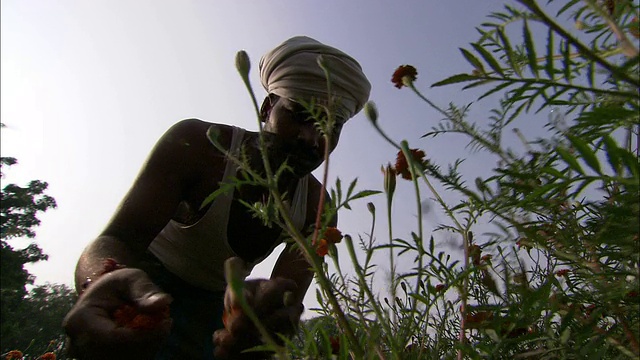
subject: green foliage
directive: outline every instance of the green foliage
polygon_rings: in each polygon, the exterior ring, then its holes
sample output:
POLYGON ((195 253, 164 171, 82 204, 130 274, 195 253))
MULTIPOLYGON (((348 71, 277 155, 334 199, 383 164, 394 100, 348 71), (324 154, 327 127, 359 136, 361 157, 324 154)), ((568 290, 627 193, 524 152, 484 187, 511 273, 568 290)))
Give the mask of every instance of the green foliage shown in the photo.
MULTIPOLYGON (((437 82, 432 87, 459 84, 465 89, 482 89, 478 100, 488 101, 500 95, 485 124, 467 121, 471 106, 451 104, 443 110, 422 94, 412 81, 403 84, 446 118, 425 134, 425 138, 461 133, 468 139, 471 150, 485 152, 496 159, 489 177, 471 179, 460 171, 461 159, 443 169, 432 155, 428 161, 412 158, 408 142, 396 142, 385 134, 375 111, 369 111, 374 128, 406 158, 416 196, 417 226, 409 238, 393 237, 391 209, 395 181, 389 179, 402 169, 384 169, 389 229, 388 243, 379 243, 373 236, 377 219, 375 207, 370 203, 371 227, 356 241, 346 234, 344 241, 353 272, 341 269, 337 248, 331 247, 328 256, 336 271, 331 272, 313 253, 314 239, 303 238, 285 226, 316 271, 321 318, 304 324, 300 337, 287 343, 286 352, 293 358, 327 358, 330 350, 338 359, 498 358, 503 359, 606 359, 640 357, 640 199, 639 130, 640 90, 637 23, 638 1, 547 1, 543 8, 534 0, 518 0, 519 7, 507 5, 478 28, 480 39, 460 52, 470 66, 469 73, 459 73, 437 82), (448 218, 429 232, 422 225, 422 189, 426 188, 448 218), (516 127, 525 113, 538 118, 547 112, 546 136, 532 139, 516 127), (375 253, 389 252, 391 271, 386 292, 380 292, 380 268, 375 253), (442 251, 435 244, 446 235, 462 250, 462 257, 442 251), (434 183, 461 199, 456 203, 444 202, 434 183), (522 146, 504 145, 507 136, 517 136, 522 146), (393 263, 411 264, 408 271, 397 273, 393 263), (555 19, 569 16, 570 27, 555 19)), ((319 228, 341 207, 349 209, 348 201, 377 194, 370 190, 356 191, 354 179, 343 200, 342 182, 336 182, 319 228)), ((276 201, 276 208, 284 214, 283 207, 276 201)))
MULTIPOLYGON (((10 311, 26 294, 26 284, 33 284, 33 278, 24 268, 24 264, 31 263, 47 259, 47 255, 43 254, 41 249, 34 243, 23 249, 15 250, 7 241, 13 238, 20 237, 34 238, 35 233, 32 229, 41 223, 36 216, 39 212, 43 212, 50 208, 55 208, 56 204, 54 198, 44 194, 48 184, 35 179, 29 183, 27 187, 23 187, 13 184, 5 185, 0 194, 0 237, 1 241, 0 256, 0 265, 2 270, 0 278, 0 296, 2 296, 2 311, 10 311)), ((12 165, 17 163, 16 158, 2 157, 0 161, 0 170, 2 165, 12 165)), ((0 171, 0 176, 4 175, 0 171)))
POLYGON ((2 353, 15 349, 19 349, 29 358, 34 358, 46 352, 53 352, 58 359, 65 359, 64 346, 66 339, 61 327, 62 321, 77 299, 76 291, 65 285, 55 284, 48 284, 34 287, 13 312, 2 312, 2 353))
MULTIPOLYGON (((32 228, 39 226, 40 222, 37 218, 37 213, 46 211, 47 209, 56 207, 56 202, 52 197, 44 194, 48 184, 39 180, 33 180, 25 188, 14 184, 7 184, 2 190, 0 198, 1 202, 0 213, 0 237, 3 239, 8 239, 16 237, 27 237, 32 238, 36 235, 32 228)), ((12 165, 17 163, 16 158, 2 157, 0 160, 0 169, 5 165, 12 165)), ((4 175, 0 171, 0 176, 4 175)))
MULTIPOLYGON (((0 310, 2 315, 0 329, 2 334, 0 346, 2 353, 12 350, 19 350, 26 354, 35 354, 34 358, 48 351, 56 353, 60 359, 64 338, 64 334, 61 327, 62 319, 75 301, 74 291, 64 285, 51 285, 37 286, 27 293, 27 285, 33 284, 34 278, 23 265, 49 259, 35 242, 22 249, 16 249, 8 243, 15 238, 32 238, 36 235, 34 229, 40 222, 38 214, 56 206, 55 200, 44 193, 48 186, 46 182, 33 180, 25 188, 11 183, 4 186, 0 195, 0 310)), ((15 158, 1 157, 0 166, 10 166, 17 163, 15 158)))

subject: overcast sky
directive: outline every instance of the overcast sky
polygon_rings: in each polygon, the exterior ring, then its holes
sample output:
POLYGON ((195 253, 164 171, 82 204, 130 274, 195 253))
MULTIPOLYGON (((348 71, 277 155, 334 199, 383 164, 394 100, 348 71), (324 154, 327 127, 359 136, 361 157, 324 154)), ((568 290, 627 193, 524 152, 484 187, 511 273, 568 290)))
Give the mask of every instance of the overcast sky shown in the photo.
MULTIPOLYGON (((2 156, 16 157, 20 163, 6 170, 2 183, 24 184, 33 178, 49 182, 48 194, 56 198, 58 208, 41 215, 36 241, 51 258, 29 268, 37 277, 36 283, 52 282, 72 284, 75 264, 83 248, 100 233, 129 187, 156 140, 174 123, 187 117, 257 129, 249 97, 234 68, 235 52, 244 48, 253 61, 252 82, 259 98, 265 95, 256 75, 259 56, 293 35, 307 35, 349 53, 359 61, 372 84, 371 99, 378 104, 381 124, 395 140, 407 139, 412 147, 422 147, 433 161, 444 165, 459 157, 468 157, 464 139, 451 136, 434 139, 420 139, 441 117, 407 89, 395 89, 389 79, 398 65, 411 64, 418 69, 417 87, 442 107, 451 101, 461 104, 473 101, 477 93, 460 92, 460 87, 429 88, 431 84, 452 74, 472 71, 457 49, 477 40, 475 29, 490 11, 502 9, 502 0, 309 1, 254 1, 82 0, 36 1, 3 0, 1 4, 1 88, 2 156)), ((346 182, 359 177, 359 189, 382 189, 381 165, 394 160, 396 151, 378 135, 361 112, 344 127, 339 146, 331 156, 330 183, 338 176, 346 182)), ((405 237, 416 228, 416 209, 410 182, 398 182, 398 199, 394 207, 396 236, 405 237)), ((363 200, 350 211, 340 212, 339 229, 355 236, 369 232, 370 218, 363 200)), ((463 168, 472 179, 496 165, 473 155, 463 168)), ((428 231, 445 219, 433 212, 424 218, 428 231)), ((273 257, 253 272, 257 276, 268 276, 273 257)), ((386 242, 384 220, 378 223, 379 241, 386 242)), ((372 199, 383 215, 383 196, 372 199)), ((27 246, 28 241, 11 240, 15 247, 27 246)))

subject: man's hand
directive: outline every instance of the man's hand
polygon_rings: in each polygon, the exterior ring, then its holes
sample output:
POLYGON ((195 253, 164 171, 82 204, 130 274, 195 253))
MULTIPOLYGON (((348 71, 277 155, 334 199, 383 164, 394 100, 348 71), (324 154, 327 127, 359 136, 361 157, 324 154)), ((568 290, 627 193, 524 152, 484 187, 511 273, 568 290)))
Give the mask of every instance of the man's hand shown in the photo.
MULTIPOLYGON (((272 280, 260 279, 244 281, 244 296, 248 304, 253 310, 273 340, 282 346, 282 341, 277 334, 292 336, 297 330, 299 320, 304 308, 302 304, 293 300, 292 294, 297 287, 294 281, 283 278, 277 278, 272 280)), ((242 310, 240 302, 228 285, 225 296, 225 313, 222 317, 226 328, 218 330, 214 333, 215 356, 222 359, 262 359, 271 355, 264 352, 249 352, 240 354, 244 350, 263 344, 261 335, 250 319, 242 310)))
POLYGON ((144 271, 133 268, 124 268, 107 273, 94 282, 80 297, 78 301, 64 319, 63 326, 69 338, 69 356, 82 359, 151 359, 166 339, 171 329, 171 319, 164 316, 172 300, 171 296, 161 291, 148 277, 144 271), (119 324, 114 318, 122 315, 123 309, 127 312, 136 311, 145 321, 144 326, 127 326, 120 318, 119 324))

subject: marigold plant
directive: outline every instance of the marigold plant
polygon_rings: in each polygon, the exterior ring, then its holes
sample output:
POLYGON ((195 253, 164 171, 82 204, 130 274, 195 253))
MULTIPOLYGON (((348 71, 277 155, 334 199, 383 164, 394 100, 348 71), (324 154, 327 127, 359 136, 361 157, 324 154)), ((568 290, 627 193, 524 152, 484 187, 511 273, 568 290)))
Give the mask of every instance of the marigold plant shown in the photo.
MULTIPOLYGON (((357 190, 357 180, 344 187, 339 179, 320 208, 314 235, 306 240, 294 229, 271 177, 257 179, 272 190, 277 215, 270 218, 271 223, 286 230, 316 272, 319 317, 305 322, 298 338, 287 341, 284 349, 270 340, 266 345, 280 358, 397 359, 501 359, 638 358, 640 354, 640 316, 638 290, 640 283, 640 178, 639 151, 640 69, 637 36, 638 1, 553 1, 518 0, 519 7, 507 5, 479 27, 480 39, 460 51, 469 66, 460 73, 436 82, 431 87, 454 86, 480 91, 479 101, 498 99, 485 122, 469 122, 473 104, 438 106, 418 89, 416 67, 402 64, 392 75, 392 85, 414 95, 442 115, 442 120, 424 134, 425 141, 451 134, 467 137, 471 149, 493 158, 488 175, 468 177, 459 170, 464 158, 442 168, 436 155, 430 157, 407 142, 394 140, 384 132, 385 123, 371 104, 366 107, 372 126, 399 152, 396 165, 382 166, 381 190, 357 190), (346 234, 338 250, 328 236, 319 235, 340 208, 351 209, 351 202, 383 192, 387 207, 388 239, 381 241, 375 231, 378 220, 375 206, 367 204, 372 227, 357 235, 346 234), (391 211, 396 186, 414 186, 416 210, 416 228, 404 239, 395 233, 391 211), (424 199, 433 199, 446 220, 429 230, 423 222, 424 199), (525 113, 548 132, 535 139, 518 127, 525 113), (442 238, 454 244, 461 252, 442 251, 442 238), (522 146, 504 145, 506 135, 519 140, 522 146), (381 279, 379 268, 391 269, 388 277, 381 279), (394 183, 397 173, 410 182, 394 183), (546 37, 533 36, 543 29, 546 37), (398 271, 396 263, 409 266, 398 271), (333 263, 332 271, 323 261, 333 263), (351 268, 344 269, 345 258, 351 268)), ((328 117, 315 119, 325 136, 330 136, 331 110, 328 117)))

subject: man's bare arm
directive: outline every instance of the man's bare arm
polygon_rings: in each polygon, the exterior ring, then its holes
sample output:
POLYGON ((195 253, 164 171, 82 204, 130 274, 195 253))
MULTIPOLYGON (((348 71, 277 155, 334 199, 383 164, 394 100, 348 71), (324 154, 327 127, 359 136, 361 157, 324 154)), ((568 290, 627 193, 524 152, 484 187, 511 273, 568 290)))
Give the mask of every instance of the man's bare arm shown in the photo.
POLYGON ((206 130, 210 124, 197 120, 183 120, 168 130, 158 142, 152 151, 134 183, 105 229, 100 236, 87 246, 77 264, 75 276, 77 289, 80 293, 84 284, 102 271, 102 263, 105 258, 113 258, 117 263, 134 266, 158 233, 174 215, 180 202, 184 200, 186 193, 196 177, 193 159, 197 159, 193 153, 206 142, 206 130), (198 144, 192 142, 203 142, 198 144))
MULTIPOLYGON (((313 279, 314 275, 311 264, 309 264, 301 250, 293 246, 293 243, 289 243, 281 253, 276 263, 272 272, 271 278, 281 277, 293 280, 297 284, 298 288, 294 295, 296 301, 301 303, 313 279)), ((325 191, 325 197, 326 201, 330 201, 328 193, 324 190, 320 190, 321 186, 315 181, 310 198, 315 199, 319 198, 319 191, 325 191)), ((307 213, 308 224, 314 223, 317 206, 317 201, 314 201, 315 206, 312 210, 307 213)), ((329 222, 328 226, 333 227, 337 226, 338 219, 336 214, 329 222)))

